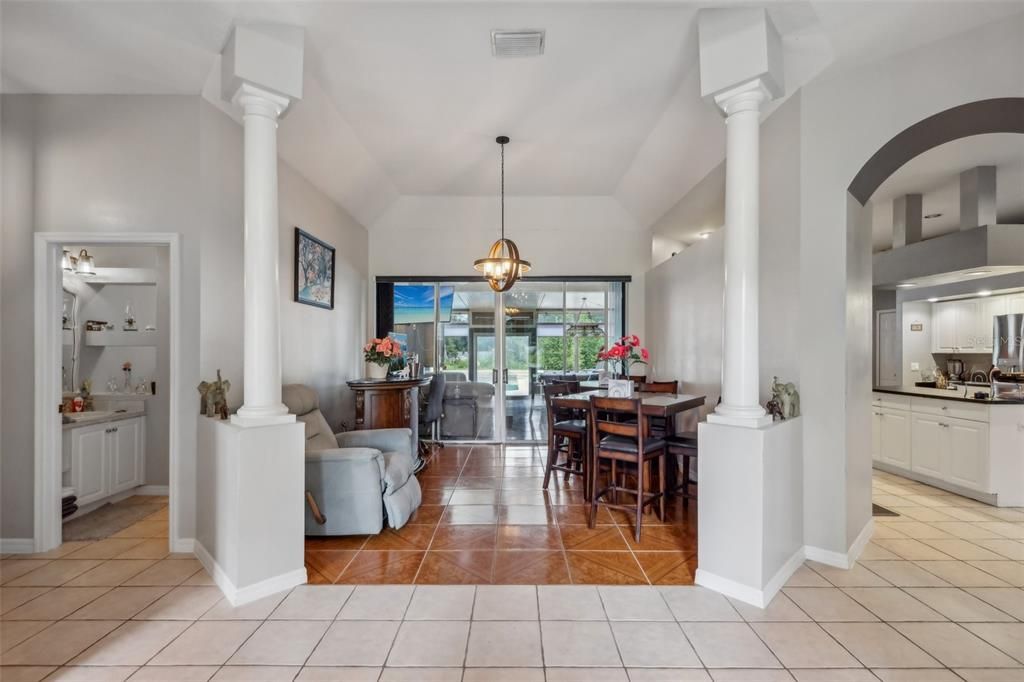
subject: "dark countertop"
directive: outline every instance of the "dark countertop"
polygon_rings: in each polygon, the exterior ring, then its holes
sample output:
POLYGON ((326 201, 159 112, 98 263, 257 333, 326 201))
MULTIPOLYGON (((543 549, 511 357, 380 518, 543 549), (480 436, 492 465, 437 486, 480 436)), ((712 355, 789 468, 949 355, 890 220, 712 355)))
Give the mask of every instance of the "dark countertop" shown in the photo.
POLYGON ((952 391, 944 392, 940 389, 935 389, 901 386, 899 387, 873 387, 872 392, 929 398, 990 405, 1024 405, 1024 399, 991 398, 979 399, 962 395, 959 391, 952 391))

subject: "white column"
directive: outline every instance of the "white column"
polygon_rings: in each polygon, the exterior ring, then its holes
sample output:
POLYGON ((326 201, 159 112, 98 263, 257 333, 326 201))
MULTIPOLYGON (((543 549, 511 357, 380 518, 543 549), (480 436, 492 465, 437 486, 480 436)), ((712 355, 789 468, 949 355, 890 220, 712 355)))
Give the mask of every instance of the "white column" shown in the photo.
POLYGON ((282 402, 279 315, 280 308, 277 151, 276 139, 278 119, 289 103, 288 99, 248 84, 243 84, 232 100, 243 109, 244 143, 244 388, 243 405, 232 418, 233 423, 245 426, 256 426, 292 422, 295 418, 282 402))
POLYGON ((726 115, 727 136, 726 147, 726 194, 724 240, 725 284, 724 306, 722 402, 709 417, 709 421, 757 428, 772 422, 759 402, 758 262, 759 254, 759 125, 760 105, 771 97, 758 79, 715 96, 715 102, 726 115))

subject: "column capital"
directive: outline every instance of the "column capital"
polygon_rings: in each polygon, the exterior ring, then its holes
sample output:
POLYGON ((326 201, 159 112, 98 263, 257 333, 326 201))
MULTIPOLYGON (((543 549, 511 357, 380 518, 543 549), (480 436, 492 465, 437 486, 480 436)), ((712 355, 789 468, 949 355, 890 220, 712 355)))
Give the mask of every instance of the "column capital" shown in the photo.
POLYGON ((771 91, 761 78, 754 78, 717 94, 713 96, 713 101, 723 115, 727 117, 739 112, 750 111, 759 112, 762 105, 774 99, 771 91))
POLYGON ((241 109, 244 115, 257 115, 277 120, 286 112, 291 103, 291 99, 247 82, 242 82, 231 98, 232 105, 241 109))

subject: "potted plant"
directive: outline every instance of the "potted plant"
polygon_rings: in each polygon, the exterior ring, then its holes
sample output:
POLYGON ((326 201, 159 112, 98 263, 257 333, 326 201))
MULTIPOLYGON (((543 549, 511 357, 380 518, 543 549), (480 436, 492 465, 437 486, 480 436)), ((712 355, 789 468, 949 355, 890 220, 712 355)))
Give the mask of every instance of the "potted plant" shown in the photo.
POLYGON ((647 364, 650 357, 649 350, 640 346, 640 340, 636 334, 624 336, 606 350, 603 346, 598 353, 598 359, 608 362, 613 372, 617 366, 619 371, 616 375, 626 379, 630 378, 630 367, 634 364, 647 364))
POLYGON ((371 339, 364 347, 364 359, 366 363, 366 374, 369 379, 385 379, 394 360, 401 355, 400 345, 389 337, 371 339))

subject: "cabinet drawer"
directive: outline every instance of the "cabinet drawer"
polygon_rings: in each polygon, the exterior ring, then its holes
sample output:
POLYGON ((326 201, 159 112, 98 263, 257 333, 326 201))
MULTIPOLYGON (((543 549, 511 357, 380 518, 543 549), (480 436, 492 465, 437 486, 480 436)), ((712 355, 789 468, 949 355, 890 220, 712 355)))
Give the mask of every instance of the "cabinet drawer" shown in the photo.
POLYGON ((909 410, 911 407, 911 398, 910 396, 877 392, 873 394, 873 405, 880 407, 885 407, 895 409, 909 410))
POLYGON ((914 397, 912 401, 912 411, 917 413, 982 422, 989 422, 989 409, 987 405, 951 400, 934 399, 914 397))

